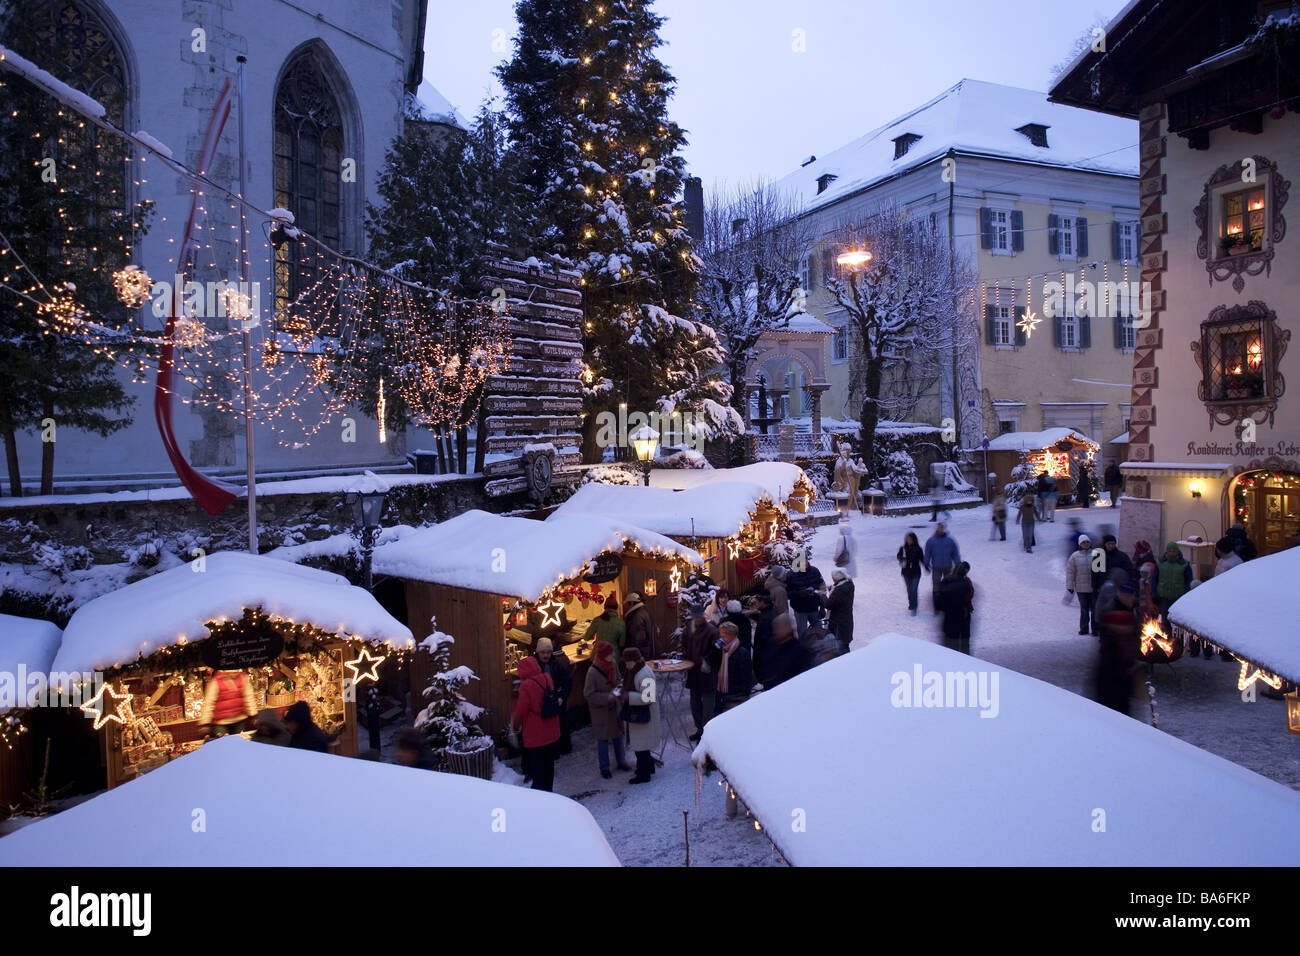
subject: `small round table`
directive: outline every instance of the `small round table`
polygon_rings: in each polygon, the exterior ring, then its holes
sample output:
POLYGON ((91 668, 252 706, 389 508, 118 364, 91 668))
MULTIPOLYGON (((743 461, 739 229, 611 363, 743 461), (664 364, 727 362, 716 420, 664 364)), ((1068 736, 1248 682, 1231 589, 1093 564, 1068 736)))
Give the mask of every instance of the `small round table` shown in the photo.
POLYGON ((682 740, 690 735, 684 727, 680 738, 678 734, 679 725, 683 720, 684 675, 695 666, 692 661, 672 659, 648 661, 648 665, 662 685, 659 696, 661 707, 661 747, 659 753, 653 755, 661 766, 669 739, 684 749, 692 749, 682 740))

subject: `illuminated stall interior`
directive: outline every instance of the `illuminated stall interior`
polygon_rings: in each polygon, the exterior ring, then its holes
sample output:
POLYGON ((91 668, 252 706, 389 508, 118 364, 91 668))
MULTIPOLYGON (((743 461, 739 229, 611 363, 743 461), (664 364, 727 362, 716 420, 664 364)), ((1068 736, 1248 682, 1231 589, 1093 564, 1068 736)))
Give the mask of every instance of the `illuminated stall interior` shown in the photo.
MULTIPOLYGON (((994 474, 997 487, 1002 488, 1012 480, 1011 471, 1024 460, 1033 468, 1034 476, 1045 470, 1055 481, 1058 492, 1064 497, 1074 495, 1074 477, 1081 465, 1094 463, 1100 446, 1079 432, 1072 429, 1060 427, 1036 432, 1010 432, 991 439, 987 453, 988 471, 994 474)), ((977 462, 982 464, 981 450, 971 451, 977 462)))
MULTIPOLYGON (((428 621, 436 619, 438 629, 453 636, 452 665, 471 667, 477 678, 463 692, 469 701, 486 709, 478 723, 488 734, 503 731, 509 719, 518 661, 532 651, 539 639, 546 636, 574 667, 574 688, 569 707, 583 706, 582 688, 593 645, 583 637, 591 621, 603 612, 605 600, 613 594, 621 617, 628 592, 637 591, 651 610, 676 600, 676 591, 692 569, 704 564, 698 552, 665 536, 625 522, 598 516, 555 516, 547 522, 470 510, 443 523, 417 530, 375 549, 374 572, 403 580, 409 622, 417 633, 428 632, 428 621)), ((430 657, 421 651, 411 659, 411 687, 414 696, 428 683, 430 657)))
POLYGON ((377 677, 379 664, 390 656, 408 654, 415 645, 410 631, 380 607, 369 593, 335 574, 243 552, 221 552, 160 573, 88 602, 72 616, 51 670, 76 683, 82 709, 102 736, 102 755, 110 788, 202 746, 210 738, 231 732, 251 736, 254 716, 267 707, 281 716, 297 700, 307 703, 314 721, 331 740, 331 753, 356 754, 355 692, 377 677))

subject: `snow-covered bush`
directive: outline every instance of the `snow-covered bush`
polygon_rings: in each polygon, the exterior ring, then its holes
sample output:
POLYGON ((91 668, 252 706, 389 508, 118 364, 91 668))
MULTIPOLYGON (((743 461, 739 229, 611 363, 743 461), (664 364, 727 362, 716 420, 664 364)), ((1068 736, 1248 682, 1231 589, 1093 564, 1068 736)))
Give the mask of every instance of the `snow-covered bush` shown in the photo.
POLYGON ((701 452, 690 449, 684 449, 673 454, 655 460, 654 466, 658 468, 675 469, 709 469, 713 467, 701 452))
POLYGON ((53 543, 43 543, 36 546, 34 554, 36 561, 42 568, 55 574, 61 578, 69 571, 90 569, 94 563, 93 556, 89 550, 83 546, 64 547, 53 543))
POLYGON ((807 477, 816 491, 818 497, 825 497, 831 489, 831 480, 828 470, 828 465, 823 462, 816 462, 804 467, 804 473, 807 477))
POLYGON ((896 451, 889 454, 884 461, 883 485, 888 494, 899 497, 916 495, 918 491, 918 482, 914 460, 906 451, 896 451))
POLYGON ((627 463, 615 463, 611 464, 599 464, 585 470, 581 484, 594 483, 635 486, 644 484, 644 478, 638 465, 627 463))
POLYGON ((428 703, 415 718, 414 727, 426 734, 430 747, 439 755, 449 749, 458 752, 472 752, 490 743, 490 739, 475 723, 484 710, 466 700, 460 691, 477 677, 472 669, 466 666, 451 667, 451 649, 455 638, 437 630, 436 619, 431 618, 432 633, 420 643, 431 652, 434 672, 430 685, 422 692, 428 703))
POLYGON ((1036 476, 1032 465, 1024 462, 1013 467, 1010 475, 1010 479, 1003 490, 1008 502, 1009 506, 1017 505, 1026 492, 1032 495, 1036 493, 1036 476))

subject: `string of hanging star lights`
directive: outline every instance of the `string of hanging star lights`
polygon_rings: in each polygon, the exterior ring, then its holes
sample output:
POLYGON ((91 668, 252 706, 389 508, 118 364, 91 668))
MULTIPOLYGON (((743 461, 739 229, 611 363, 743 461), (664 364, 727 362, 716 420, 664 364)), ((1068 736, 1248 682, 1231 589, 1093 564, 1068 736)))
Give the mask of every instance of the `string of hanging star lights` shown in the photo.
MULTIPOLYGON (((242 418, 247 413, 272 429, 281 445, 309 440, 347 407, 362 408, 378 418, 400 402, 409 423, 444 435, 471 422, 477 410, 473 400, 488 377, 509 369, 509 315, 484 301, 455 298, 338 251, 294 224, 286 210, 265 211, 172 157, 165 146, 144 133, 130 134, 106 119, 101 105, 0 46, 0 63, 62 103, 55 116, 83 131, 89 123, 141 150, 137 159, 128 147, 121 157, 137 197, 148 194, 150 158, 187 180, 199 195, 203 215, 194 272, 228 279, 185 283, 178 298, 184 303, 172 337, 181 403, 242 418), (240 206, 267 224, 260 242, 261 268, 252 271, 272 281, 237 281, 238 262, 219 263, 240 245, 240 206), (242 338, 247 331, 252 341, 256 373, 249 389, 244 389, 242 338), (226 223, 211 217, 213 197, 229 203, 226 223), (273 308, 262 309, 263 288, 273 308), (285 244, 296 243, 296 257, 285 244)), ((146 369, 156 369, 164 332, 144 329, 146 312, 163 321, 173 306, 172 286, 185 270, 177 260, 182 243, 168 235, 167 274, 157 281, 135 264, 114 271, 112 285, 123 310, 120 320, 93 312, 78 300, 77 289, 42 280, 28 265, 8 235, 0 231, 0 288, 14 295, 18 308, 34 308, 40 333, 74 341, 131 372, 134 382, 144 383, 146 369)), ((140 204, 120 215, 121 261, 130 262, 144 222, 140 204)), ((67 210, 58 208, 67 265, 76 253, 76 223, 63 224, 67 210)), ((95 178, 114 183, 115 167, 99 168, 103 141, 94 142, 95 178)), ((260 246, 247 226, 243 236, 255 261, 260 246)), ((116 209, 124 189, 110 188, 105 206, 116 209)), ((153 227, 175 231, 164 215, 153 227)))

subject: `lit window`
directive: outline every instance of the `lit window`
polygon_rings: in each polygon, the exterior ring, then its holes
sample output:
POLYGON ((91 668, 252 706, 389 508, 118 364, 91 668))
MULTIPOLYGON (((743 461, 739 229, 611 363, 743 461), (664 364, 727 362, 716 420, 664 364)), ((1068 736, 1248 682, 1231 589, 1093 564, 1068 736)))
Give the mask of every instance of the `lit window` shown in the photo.
POLYGON ((1267 216, 1265 187, 1260 186, 1223 194, 1219 236, 1219 257, 1227 257, 1245 252, 1260 250, 1263 245, 1267 216))

